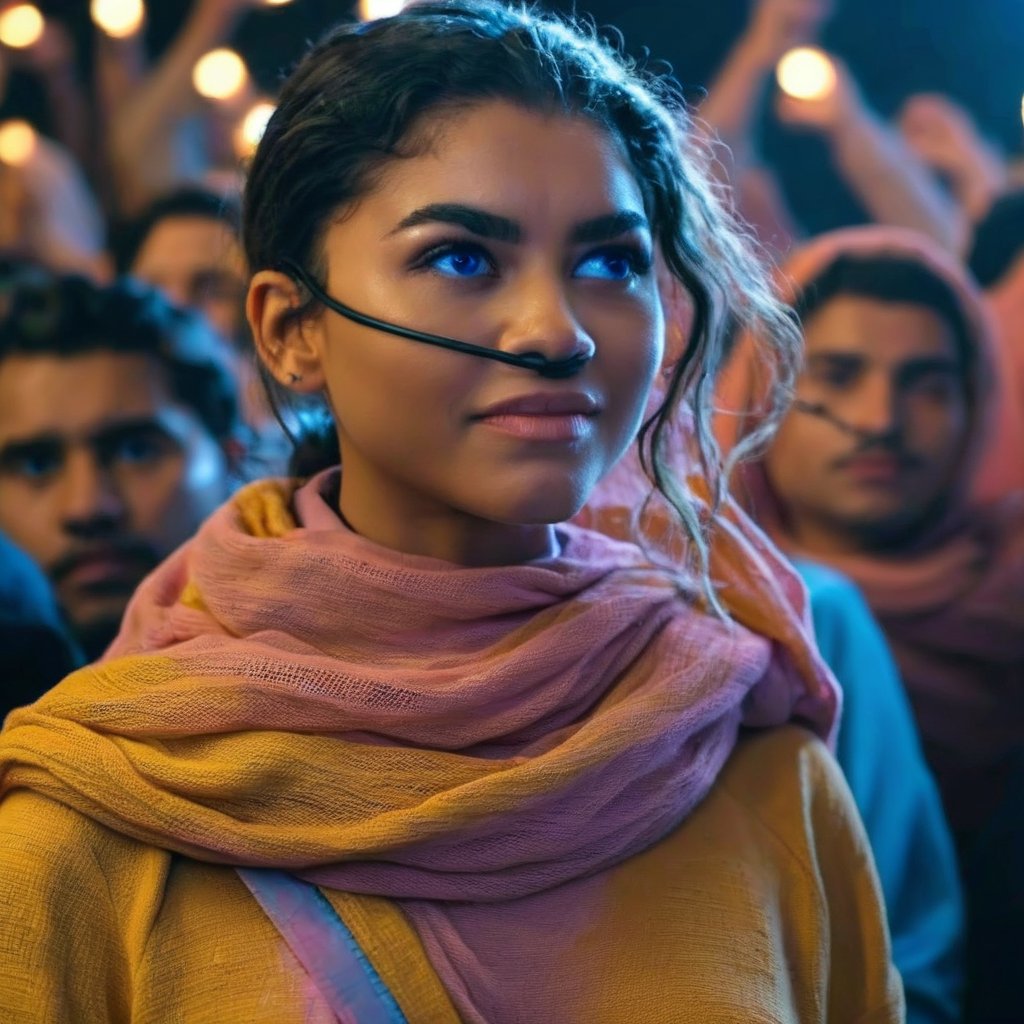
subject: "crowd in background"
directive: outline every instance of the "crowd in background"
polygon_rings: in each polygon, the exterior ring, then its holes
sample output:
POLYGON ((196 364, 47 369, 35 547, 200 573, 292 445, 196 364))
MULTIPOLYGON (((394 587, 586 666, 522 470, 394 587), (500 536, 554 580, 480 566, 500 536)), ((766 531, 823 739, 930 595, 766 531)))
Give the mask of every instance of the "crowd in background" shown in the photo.
MULTIPOLYGON (((779 429, 734 475, 735 495, 805 576, 821 650, 847 694, 838 755, 867 826, 889 910, 895 960, 904 977, 910 1021, 957 1021, 966 980, 970 1021, 1024 1020, 1018 969, 1024 965, 1024 493, 1024 179, 1020 166, 987 140, 966 111, 942 94, 909 96, 894 121, 873 112, 849 67, 816 49, 804 54, 824 80, 786 90, 775 75, 792 50, 815 46, 831 11, 827 0, 755 0, 747 26, 719 70, 696 114, 712 168, 735 211, 779 266, 777 286, 801 317, 807 348, 791 410, 779 424, 765 424, 757 411, 772 382, 759 378, 759 338, 737 336, 729 364, 721 369, 715 433, 727 454, 766 425, 779 429), (841 177, 874 222, 804 239, 757 141, 766 96, 782 122, 822 136, 841 177)), ((197 60, 230 39, 250 0, 197 0, 178 35, 156 63, 147 60, 140 37, 97 34, 92 88, 75 81, 71 36, 53 17, 36 43, 2 55, 37 74, 50 104, 52 134, 30 133, 11 151, 0 134, 0 625, 15 688, 0 696, 4 711, 29 701, 74 667, 103 653, 139 580, 184 541, 241 482, 304 465, 288 439, 299 413, 277 410, 263 389, 245 322, 247 276, 240 236, 240 189, 247 141, 238 142, 238 123, 262 98, 247 85, 222 102, 199 98, 192 83, 197 60)))

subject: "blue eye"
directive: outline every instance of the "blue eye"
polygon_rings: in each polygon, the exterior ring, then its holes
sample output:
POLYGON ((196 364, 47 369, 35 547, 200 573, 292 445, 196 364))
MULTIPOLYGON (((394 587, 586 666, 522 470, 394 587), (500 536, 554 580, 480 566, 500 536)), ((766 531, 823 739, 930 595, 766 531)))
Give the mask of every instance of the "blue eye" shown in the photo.
POLYGON ((427 265, 443 276, 454 278, 472 278, 493 275, 493 268, 485 253, 477 249, 469 247, 450 247, 428 259, 427 265))
POLYGON ((636 254, 620 249, 609 249, 593 253, 584 258, 574 269, 574 276, 580 278, 614 281, 626 281, 645 272, 649 264, 644 264, 636 254))

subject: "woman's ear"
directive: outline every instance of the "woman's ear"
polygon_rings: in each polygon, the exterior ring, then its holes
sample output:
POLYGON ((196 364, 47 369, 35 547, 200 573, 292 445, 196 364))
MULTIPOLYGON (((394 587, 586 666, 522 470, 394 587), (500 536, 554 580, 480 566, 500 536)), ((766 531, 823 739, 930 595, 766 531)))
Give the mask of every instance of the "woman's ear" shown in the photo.
POLYGON ((326 386, 323 362, 324 340, 320 319, 296 315, 303 304, 303 293, 294 280, 282 271, 262 270, 255 274, 250 284, 246 302, 246 313, 255 346, 260 359, 278 383, 297 393, 308 394, 320 391, 326 386))

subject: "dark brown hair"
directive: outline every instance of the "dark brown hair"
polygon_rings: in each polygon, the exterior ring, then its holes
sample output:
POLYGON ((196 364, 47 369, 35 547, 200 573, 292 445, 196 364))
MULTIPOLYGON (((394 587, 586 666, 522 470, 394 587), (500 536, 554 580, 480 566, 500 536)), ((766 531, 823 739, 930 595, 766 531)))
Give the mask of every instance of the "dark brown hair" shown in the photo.
MULTIPOLYGON (((695 425, 695 451, 716 495, 723 487, 719 453, 710 429, 711 392, 732 328, 751 327, 765 342, 768 362, 778 367, 776 395, 790 387, 800 341, 789 314, 773 297, 767 275, 707 177, 705 147, 672 83, 637 68, 592 31, 548 14, 485 0, 414 4, 393 18, 337 28, 309 52, 285 84, 278 104, 252 162, 243 203, 243 239, 252 272, 292 260, 322 279, 321 237, 334 215, 372 187, 375 173, 386 163, 417 151, 431 116, 498 98, 532 109, 588 118, 620 142, 634 169, 657 246, 672 276, 692 298, 694 316, 685 351, 668 381, 663 403, 640 432, 642 461, 653 484, 677 510, 704 572, 707 565, 707 533, 690 496, 669 468, 681 453, 666 452, 672 420, 689 402, 695 425)), ((737 455, 757 444, 775 425, 780 410, 776 409, 737 455)), ((316 445, 299 436, 308 471, 317 468, 316 445)), ((317 409, 292 409, 314 434, 317 409)), ((325 456, 337 460, 337 446, 325 456)))

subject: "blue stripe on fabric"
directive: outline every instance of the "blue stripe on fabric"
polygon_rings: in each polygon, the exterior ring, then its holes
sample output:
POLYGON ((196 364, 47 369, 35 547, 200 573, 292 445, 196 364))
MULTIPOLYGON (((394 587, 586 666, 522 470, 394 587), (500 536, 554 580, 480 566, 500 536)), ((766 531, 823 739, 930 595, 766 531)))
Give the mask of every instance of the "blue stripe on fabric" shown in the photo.
POLYGON ((334 1012, 344 1024, 409 1024, 393 996, 342 919, 316 886, 285 872, 271 869, 238 868, 237 872, 286 941, 289 947, 317 985, 334 1012))

